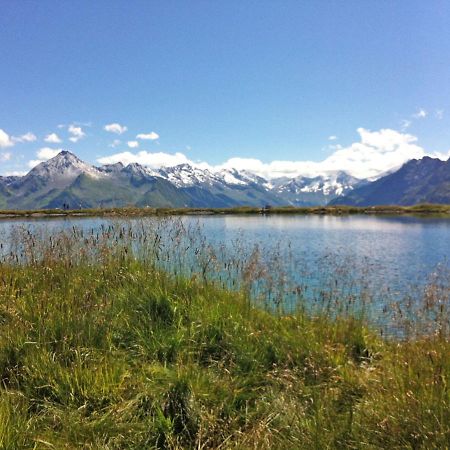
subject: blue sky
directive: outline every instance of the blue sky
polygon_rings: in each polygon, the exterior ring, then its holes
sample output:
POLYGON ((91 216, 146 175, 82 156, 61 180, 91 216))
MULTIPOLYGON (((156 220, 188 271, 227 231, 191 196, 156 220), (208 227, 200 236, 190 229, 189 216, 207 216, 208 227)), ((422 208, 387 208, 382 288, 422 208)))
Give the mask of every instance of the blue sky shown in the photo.
POLYGON ((247 168, 262 163, 261 173, 272 170, 271 161, 316 162, 327 160, 344 166, 361 150, 360 161, 389 168, 368 158, 361 130, 380 134, 369 136, 370 153, 381 138, 381 156, 393 145, 403 146, 392 162, 426 153, 446 155, 450 148, 450 3, 446 1, 282 1, 173 1, 19 1, 2 1, 0 19, 0 152, 0 173, 22 172, 60 148, 68 149, 90 162, 136 159, 147 164, 187 160, 205 162, 215 166, 234 158, 235 164, 247 168), (121 134, 105 131, 104 126, 116 123, 127 129, 121 134), (351 149, 343 163, 335 154, 343 149, 351 149), (45 142, 45 136, 56 133, 62 142, 45 142), (158 134, 158 139, 136 139, 137 134, 158 134))

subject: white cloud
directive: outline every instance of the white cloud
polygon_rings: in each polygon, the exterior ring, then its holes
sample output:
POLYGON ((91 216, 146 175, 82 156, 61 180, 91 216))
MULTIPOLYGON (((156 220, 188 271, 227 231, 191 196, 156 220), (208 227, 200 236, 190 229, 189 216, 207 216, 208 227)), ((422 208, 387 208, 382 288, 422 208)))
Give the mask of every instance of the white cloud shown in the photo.
POLYGON ((145 151, 141 151, 134 153, 128 151, 115 154, 105 157, 99 158, 97 161, 102 164, 113 164, 119 162, 121 162, 126 165, 135 162, 155 169, 157 168, 174 166, 179 164, 188 163, 193 163, 183 154, 178 152, 174 154, 172 154, 161 152, 157 152, 153 153, 145 151))
POLYGON ((20 136, 9 136, 4 130, 0 129, 0 148, 10 147, 15 145, 17 143, 29 142, 33 142, 37 139, 35 135, 33 133, 29 132, 20 136))
POLYGON ((321 163, 324 168, 330 169, 337 168, 345 170, 356 176, 363 178, 370 177, 375 177, 386 171, 399 167, 408 160, 414 158, 422 158, 425 154, 425 150, 416 144, 417 138, 412 135, 403 133, 390 129, 383 129, 373 132, 363 128, 359 128, 360 141, 354 143, 347 147, 337 150, 329 157, 321 163))
POLYGON ((47 160, 54 157, 55 156, 63 150, 61 148, 57 149, 55 149, 48 147, 44 147, 40 149, 39 149, 37 153, 36 154, 40 161, 41 160, 47 160))
POLYGON ((14 144, 14 143, 11 137, 2 129, 0 129, 0 148, 4 148, 13 146, 14 144))
POLYGON ((29 160, 27 164, 30 169, 33 168, 42 162, 44 161, 41 160, 29 160))
POLYGON ((128 141, 127 144, 129 148, 135 148, 139 147, 139 142, 137 141, 128 141))
POLYGON ((440 109, 441 110, 436 110, 435 113, 436 118, 440 120, 443 118, 444 114, 444 110, 440 109))
POLYGON ((37 159, 30 160, 27 164, 29 168, 32 168, 45 161, 54 157, 63 150, 61 148, 57 149, 52 148, 48 147, 43 147, 36 152, 37 159))
POLYGON ((143 133, 138 134, 136 137, 137 139, 146 140, 155 140, 159 138, 161 136, 155 132, 153 131, 147 134, 143 133))
POLYGON ((333 135, 332 135, 328 137, 328 140, 332 141, 337 140, 337 136, 333 135))
POLYGON ((123 126, 118 123, 112 123, 104 126, 104 130, 108 131, 106 132, 111 132, 117 134, 122 134, 127 131, 128 128, 125 126, 123 126))
POLYGON ((13 137, 12 140, 15 142, 20 142, 18 143, 27 142, 33 142, 37 140, 37 138, 33 133, 29 132, 17 137, 13 137))
POLYGON ((80 126, 75 126, 74 124, 70 124, 68 128, 68 132, 72 135, 69 139, 70 141, 75 143, 86 136, 85 132, 84 132, 80 126))
POLYGON ((57 144, 62 142, 61 138, 55 133, 49 133, 44 139, 45 142, 50 143, 57 144))
POLYGON ((413 114, 413 117, 417 119, 424 118, 428 115, 427 111, 426 111, 422 108, 421 108, 416 112, 418 113, 413 114))
POLYGON ((334 146, 334 152, 322 162, 276 160, 267 163, 255 158, 245 158, 235 157, 215 166, 211 166, 206 162, 194 162, 181 152, 173 154, 161 152, 154 153, 142 151, 136 153, 128 152, 119 153, 98 159, 99 162, 104 164, 115 163, 120 161, 125 164, 136 162, 152 168, 157 168, 185 163, 195 166, 212 170, 219 170, 225 168, 233 168, 249 171, 270 179, 284 176, 293 177, 300 175, 313 176, 336 170, 344 170, 359 178, 371 178, 376 177, 387 171, 399 167, 405 162, 414 158, 420 158, 428 154, 435 157, 445 157, 445 154, 428 153, 417 144, 417 140, 415 136, 390 129, 382 129, 378 131, 371 131, 360 127, 357 131, 359 135, 359 140, 347 146, 334 146))
POLYGON ((8 171, 4 173, 4 176, 23 176, 27 174, 27 171, 8 171))
MULTIPOLYGON (((391 129, 382 129, 378 131, 372 131, 359 127, 358 132, 360 139, 348 146, 333 145, 334 152, 321 162, 309 161, 298 161, 276 160, 267 163, 255 158, 232 158, 223 163, 210 168, 207 163, 193 164, 205 168, 215 170, 235 168, 239 170, 247 170, 269 179, 280 177, 293 177, 301 175, 311 177, 337 170, 344 170, 359 178, 375 178, 387 171, 397 168, 410 159, 424 157, 427 153, 424 149, 416 144, 417 138, 409 134, 405 134, 391 129)), ((445 158, 445 154, 434 153, 429 156, 445 158)))

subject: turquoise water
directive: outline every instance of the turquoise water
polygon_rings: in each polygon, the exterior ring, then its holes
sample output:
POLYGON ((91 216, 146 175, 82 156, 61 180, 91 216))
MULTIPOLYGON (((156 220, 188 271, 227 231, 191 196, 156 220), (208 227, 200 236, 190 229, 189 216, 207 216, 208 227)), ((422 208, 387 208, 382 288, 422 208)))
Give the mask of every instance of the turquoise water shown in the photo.
MULTIPOLYGON (((295 278, 295 269, 306 262, 312 267, 328 257, 348 262, 361 269, 370 268, 370 279, 382 284, 388 284, 397 286, 425 282, 438 264, 447 264, 450 256, 450 219, 418 218, 414 217, 332 216, 223 216, 181 217, 183 224, 199 226, 206 241, 214 246, 226 245, 230 248, 233 241, 240 240, 242 245, 248 250, 258 243, 263 257, 269 257, 277 246, 288 252, 288 245, 293 260, 289 266, 291 272, 289 276, 295 278)), ((0 238, 7 241, 7 232, 13 227, 22 226, 34 229, 44 228, 49 231, 79 227, 86 230, 95 229, 112 222, 108 219, 86 218, 60 219, 0 221, 0 238)), ((130 220, 130 222, 154 223, 154 218, 130 220)))
MULTIPOLYGON (((446 288, 448 281, 450 246, 450 219, 370 216, 276 216, 188 216, 168 220, 153 218, 130 220, 121 224, 125 227, 158 229, 157 233, 165 235, 162 246, 173 250, 161 250, 161 264, 167 268, 194 273, 202 273, 222 281, 231 287, 243 273, 251 280, 251 289, 264 295, 276 303, 282 296, 285 307, 294 307, 300 297, 311 303, 333 304, 337 297, 350 302, 357 297, 367 297, 378 312, 394 301, 407 298, 417 299, 423 294, 424 286, 436 279, 446 288), (187 232, 188 238, 178 238, 180 226, 187 232), (210 261, 204 256, 213 255, 210 261), (248 261, 240 265, 239 260, 248 261), (258 262, 252 265, 249 260, 258 262)), ((92 234, 114 222, 109 219, 65 219, 0 221, 0 236, 6 245, 10 228, 19 226, 35 230, 45 230, 49 235, 62 229, 71 230, 74 226, 92 234)))

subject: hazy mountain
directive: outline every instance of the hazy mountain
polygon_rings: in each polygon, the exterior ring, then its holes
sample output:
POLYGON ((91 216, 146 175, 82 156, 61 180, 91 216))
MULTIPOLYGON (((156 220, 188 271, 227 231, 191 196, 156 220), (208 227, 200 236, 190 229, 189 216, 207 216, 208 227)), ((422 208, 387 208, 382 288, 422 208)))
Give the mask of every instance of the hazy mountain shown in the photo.
POLYGON ((228 207, 246 205, 254 206, 273 205, 324 205, 331 199, 348 192, 356 186, 362 182, 344 172, 335 172, 313 178, 297 177, 293 179, 283 178, 269 181, 248 171, 239 171, 235 169, 224 169, 217 171, 202 169, 186 164, 154 170, 133 162, 126 166, 121 163, 112 164, 96 167, 83 162, 71 152, 62 151, 57 156, 36 166, 24 177, 0 177, 0 208, 17 209, 62 208, 65 204, 72 208, 104 207, 134 205, 139 206, 172 207, 228 207))
POLYGON ((372 206, 377 205, 412 205, 420 203, 450 203, 450 160, 444 161, 427 157, 418 160, 413 159, 403 165, 400 169, 364 186, 358 187, 345 195, 334 199, 330 204, 339 205, 372 206))
POLYGON ((273 190, 285 199, 291 204, 301 206, 325 205, 331 200, 335 198, 346 194, 357 186, 364 184, 364 181, 356 178, 343 171, 335 171, 322 176, 310 177, 299 176, 291 179, 287 178, 281 178, 272 181, 273 190))

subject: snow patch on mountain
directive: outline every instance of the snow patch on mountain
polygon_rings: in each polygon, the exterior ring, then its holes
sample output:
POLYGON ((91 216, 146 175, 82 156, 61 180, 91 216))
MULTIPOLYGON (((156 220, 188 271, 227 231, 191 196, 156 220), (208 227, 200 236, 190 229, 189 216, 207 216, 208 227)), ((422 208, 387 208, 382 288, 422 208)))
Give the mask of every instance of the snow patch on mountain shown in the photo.
POLYGON ((173 184, 178 187, 187 187, 199 185, 212 185, 221 181, 215 174, 214 174, 207 169, 201 169, 197 167, 194 167, 188 164, 181 164, 176 166, 159 169, 159 175, 173 184))
POLYGON ((343 171, 337 171, 314 177, 307 177, 299 176, 293 179, 283 178, 272 180, 273 189, 280 194, 285 193, 295 194, 304 193, 321 193, 326 196, 339 196, 350 190, 362 180, 356 178, 343 171))

